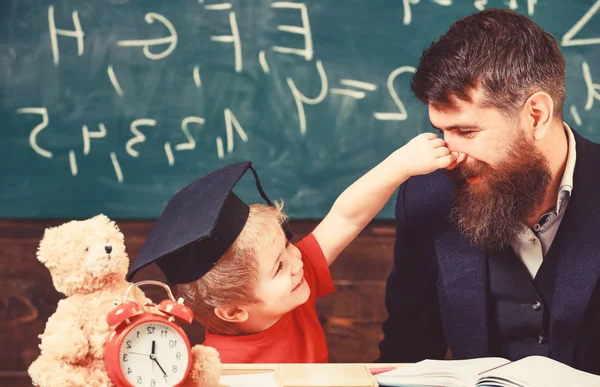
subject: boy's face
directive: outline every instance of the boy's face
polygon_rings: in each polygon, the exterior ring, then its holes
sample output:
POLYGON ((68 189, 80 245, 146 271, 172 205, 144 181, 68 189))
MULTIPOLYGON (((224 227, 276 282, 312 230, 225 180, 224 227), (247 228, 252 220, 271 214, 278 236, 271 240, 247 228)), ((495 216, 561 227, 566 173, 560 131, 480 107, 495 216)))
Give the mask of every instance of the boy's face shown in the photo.
POLYGON ((278 318, 307 301, 310 294, 310 289, 304 278, 303 264, 300 251, 286 239, 283 230, 279 229, 272 242, 257 251, 258 277, 255 294, 262 302, 247 307, 250 318, 258 318, 266 320, 278 318))

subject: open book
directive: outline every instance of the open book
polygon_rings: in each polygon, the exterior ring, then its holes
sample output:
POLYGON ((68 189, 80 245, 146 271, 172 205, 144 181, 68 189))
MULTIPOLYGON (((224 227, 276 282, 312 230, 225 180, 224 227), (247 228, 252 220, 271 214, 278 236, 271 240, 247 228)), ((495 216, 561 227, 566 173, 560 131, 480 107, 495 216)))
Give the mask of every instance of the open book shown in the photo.
POLYGON ((401 367, 375 376, 380 386, 442 387, 568 387, 572 386, 583 387, 600 387, 600 376, 580 371, 549 358, 538 356, 531 356, 512 362, 506 359, 493 357, 464 360, 425 360, 405 367, 401 367))

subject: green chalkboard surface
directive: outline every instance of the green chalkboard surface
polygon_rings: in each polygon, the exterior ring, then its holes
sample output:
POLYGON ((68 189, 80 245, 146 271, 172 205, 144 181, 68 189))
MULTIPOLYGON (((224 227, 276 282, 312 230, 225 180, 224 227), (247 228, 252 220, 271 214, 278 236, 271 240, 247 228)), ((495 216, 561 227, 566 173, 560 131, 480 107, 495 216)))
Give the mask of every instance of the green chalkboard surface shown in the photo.
MULTIPOLYGON (((568 67, 565 120, 587 138, 600 142, 600 0, 307 0, 303 2, 256 0, 53 0, 1 0, 0 9, 0 218, 83 218, 102 212, 113 218, 156 218, 172 194, 203 174, 235 161, 253 160, 269 197, 283 198, 293 218, 322 218, 343 189, 415 134, 431 130, 426 110, 410 93, 409 82, 422 51, 457 19, 488 7, 509 7, 529 16, 559 39, 568 67)), ((235 192, 248 202, 260 201, 250 176, 245 177, 235 192)), ((392 200, 378 217, 393 218, 392 200)))

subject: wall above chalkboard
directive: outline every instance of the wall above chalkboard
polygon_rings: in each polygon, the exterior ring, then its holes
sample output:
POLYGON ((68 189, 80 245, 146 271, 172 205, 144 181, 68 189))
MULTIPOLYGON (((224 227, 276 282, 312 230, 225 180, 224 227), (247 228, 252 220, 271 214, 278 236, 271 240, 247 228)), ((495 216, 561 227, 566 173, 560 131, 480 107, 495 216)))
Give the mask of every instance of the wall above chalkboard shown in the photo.
MULTIPOLYGON (((588 139, 600 141, 600 0, 309 0, 303 1, 233 0, 229 2, 212 0, 88 0, 84 1, 12 0, 0 2, 0 218, 84 218, 103 212, 113 219, 157 217, 171 195, 201 175, 232 162, 252 160, 269 197, 283 198, 292 218, 321 218, 344 188, 416 134, 431 130, 426 109, 411 95, 409 83, 422 51, 457 19, 488 7, 509 7, 527 15, 559 39, 567 64, 567 95, 563 119, 588 139)), ((260 201, 251 178, 244 178, 235 192, 248 202, 260 201)), ((393 204, 391 200, 378 217, 393 218, 393 204)))

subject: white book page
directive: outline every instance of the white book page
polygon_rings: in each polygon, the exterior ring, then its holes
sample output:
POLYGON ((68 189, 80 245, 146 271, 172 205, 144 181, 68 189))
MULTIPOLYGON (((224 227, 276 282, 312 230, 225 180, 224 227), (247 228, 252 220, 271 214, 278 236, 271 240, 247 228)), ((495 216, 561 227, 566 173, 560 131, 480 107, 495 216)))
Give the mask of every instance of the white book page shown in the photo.
POLYGON ((464 360, 426 360, 410 365, 401 367, 375 376, 379 384, 390 386, 437 386, 460 387, 473 387, 478 379, 481 372, 509 363, 507 359, 490 357, 464 360))
POLYGON ((561 363, 546 357, 536 356, 531 356, 507 365, 480 375, 481 379, 477 386, 494 386, 498 385, 530 387, 563 387, 567 386, 588 387, 596 387, 600 386, 600 376, 595 375, 577 370, 561 363), (503 380, 510 381, 514 383, 498 383, 503 380))

